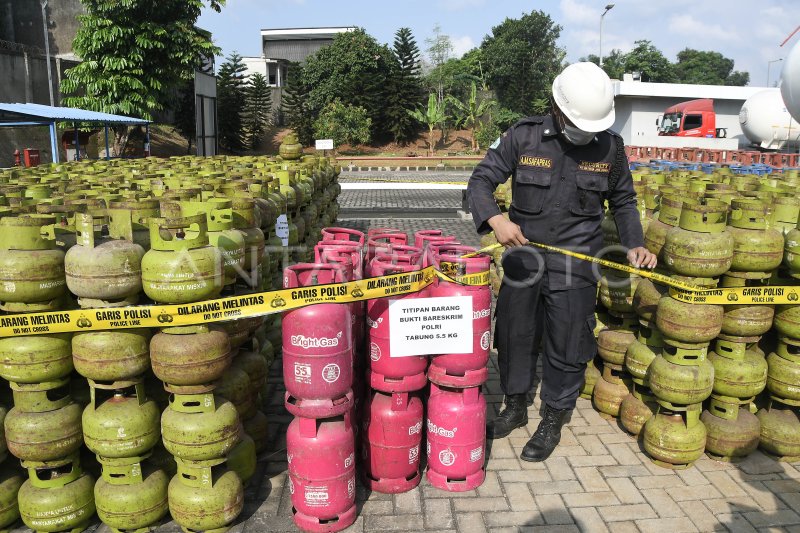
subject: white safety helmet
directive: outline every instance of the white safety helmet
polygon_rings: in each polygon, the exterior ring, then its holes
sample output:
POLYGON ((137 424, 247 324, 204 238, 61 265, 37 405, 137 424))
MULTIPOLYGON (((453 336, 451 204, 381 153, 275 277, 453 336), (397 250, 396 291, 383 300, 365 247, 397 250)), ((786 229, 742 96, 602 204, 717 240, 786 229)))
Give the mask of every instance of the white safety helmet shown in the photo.
POLYGON ((595 64, 590 62, 579 62, 568 66, 553 80, 552 89, 554 101, 564 115, 578 128, 586 132, 598 132, 603 131, 611 127, 615 120, 614 97, 612 84, 607 74, 595 64))

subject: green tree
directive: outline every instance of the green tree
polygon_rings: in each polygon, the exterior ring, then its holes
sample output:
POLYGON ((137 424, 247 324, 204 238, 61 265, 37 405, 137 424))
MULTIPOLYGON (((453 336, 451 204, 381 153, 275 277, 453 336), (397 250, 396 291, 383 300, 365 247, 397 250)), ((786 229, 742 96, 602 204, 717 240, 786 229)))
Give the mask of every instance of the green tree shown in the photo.
POLYGON ((397 68, 393 69, 393 73, 389 81, 390 89, 387 94, 387 117, 389 121, 390 130, 396 142, 405 143, 416 138, 421 125, 407 113, 407 109, 415 109, 422 102, 423 90, 420 75, 420 52, 415 40, 409 28, 400 28, 395 35, 394 46, 393 50, 397 60, 397 68))
POLYGON ((303 83, 309 88, 307 102, 308 110, 314 117, 318 116, 327 105, 338 98, 342 103, 365 108, 373 122, 371 134, 373 138, 384 136, 390 131, 390 120, 387 114, 387 99, 393 70, 397 65, 397 60, 393 52, 385 45, 380 44, 361 27, 351 31, 338 34, 330 45, 323 48, 307 58, 303 68, 303 83))
POLYGON ((439 103, 436 94, 430 92, 428 101, 427 108, 421 108, 407 111, 411 116, 428 127, 428 147, 429 155, 433 155, 434 151, 434 129, 448 118, 443 109, 443 105, 439 103))
POLYGON ((625 54, 624 71, 630 73, 639 72, 641 77, 641 81, 650 82, 655 82, 668 83, 677 81, 672 63, 648 40, 637 40, 633 49, 629 53, 625 54))
POLYGON ((249 77, 246 87, 246 102, 244 115, 246 136, 246 143, 249 148, 256 149, 261 142, 267 129, 271 125, 272 107, 271 90, 264 75, 260 73, 255 73, 249 77))
POLYGON ((457 122, 470 130, 471 136, 471 148, 474 152, 479 149, 475 130, 480 124, 481 120, 491 108, 497 105, 497 101, 485 99, 480 101, 478 94, 477 84, 472 82, 470 96, 466 101, 462 102, 448 94, 448 100, 456 110, 457 122))
POLYGON ((502 106, 526 115, 533 113, 534 101, 540 98, 549 98, 552 81, 562 68, 565 52, 556 44, 562 28, 553 21, 550 16, 541 11, 533 11, 517 19, 506 18, 501 24, 492 28, 492 34, 486 37, 481 44, 482 64, 488 83, 496 92, 498 100, 502 106))
POLYGON ((243 121, 247 99, 247 91, 246 68, 240 55, 233 52, 220 67, 218 75, 217 102, 218 131, 219 141, 221 146, 233 152, 239 152, 245 147, 246 137, 243 126, 243 121))
POLYGON ((426 50, 431 63, 431 70, 427 77, 437 94, 438 99, 440 103, 444 101, 445 97, 445 85, 446 73, 440 69, 451 58, 453 51, 453 46, 449 35, 442 33, 439 24, 435 24, 433 31, 433 36, 425 39, 425 42, 428 47, 426 50))
POLYGON ((749 81, 749 72, 734 71, 734 61, 717 52, 709 51, 702 51, 686 48, 677 54, 677 63, 673 66, 678 83, 714 85, 746 85, 749 81))
MULTIPOLYGON (((79 16, 80 26, 73 43, 73 49, 83 62, 65 72, 67 77, 62 82, 63 92, 72 94, 64 100, 67 106, 144 118, 151 121, 156 113, 165 109, 174 96, 174 89, 192 78, 203 57, 211 57, 220 51, 212 42, 210 34, 196 27, 195 23, 206 5, 219 12, 226 0, 219 0, 81 0, 87 14, 79 16)), ((115 128, 115 154, 121 154, 127 141, 127 127, 115 128)))
POLYGON ((301 143, 305 145, 313 144, 313 129, 314 115, 310 113, 309 98, 310 88, 305 79, 302 65, 293 61, 287 67, 287 78, 281 102, 281 108, 285 116, 285 121, 296 133, 301 143))
POLYGON ((327 105, 314 124, 314 132, 317 138, 332 138, 336 146, 347 144, 353 146, 359 144, 366 144, 370 142, 370 135, 371 121, 365 108, 345 104, 337 100, 327 105))
MULTIPOLYGON (((625 54, 619 49, 613 49, 610 53, 604 56, 602 68, 612 80, 621 80, 625 71, 625 54)), ((599 59, 597 55, 591 54, 589 56, 580 58, 580 61, 589 61, 599 65, 599 59)))

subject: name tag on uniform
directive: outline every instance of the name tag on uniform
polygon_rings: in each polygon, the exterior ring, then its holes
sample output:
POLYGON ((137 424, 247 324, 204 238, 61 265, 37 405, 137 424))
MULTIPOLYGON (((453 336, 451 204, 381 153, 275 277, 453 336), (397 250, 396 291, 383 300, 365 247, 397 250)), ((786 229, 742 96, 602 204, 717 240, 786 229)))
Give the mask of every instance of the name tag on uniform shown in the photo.
POLYGON ((519 165, 537 168, 544 168, 549 169, 553 167, 553 162, 551 158, 547 158, 538 156, 521 155, 519 159, 519 165))
POLYGON ((600 173, 608 173, 610 170, 610 163, 604 162, 600 162, 580 161, 578 167, 578 171, 584 171, 600 173))

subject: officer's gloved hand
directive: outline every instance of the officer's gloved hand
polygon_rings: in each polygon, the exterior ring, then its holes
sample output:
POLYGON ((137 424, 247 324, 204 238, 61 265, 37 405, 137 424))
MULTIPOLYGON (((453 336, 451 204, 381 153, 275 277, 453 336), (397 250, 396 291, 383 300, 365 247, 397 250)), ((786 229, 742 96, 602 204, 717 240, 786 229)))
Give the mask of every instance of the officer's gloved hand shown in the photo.
POLYGON ((631 265, 637 268, 648 268, 653 269, 657 264, 657 256, 644 247, 639 247, 628 250, 627 257, 631 265))
POLYGON ((494 231, 497 241, 507 247, 520 246, 524 246, 528 242, 518 225, 501 215, 496 215, 487 221, 494 231))

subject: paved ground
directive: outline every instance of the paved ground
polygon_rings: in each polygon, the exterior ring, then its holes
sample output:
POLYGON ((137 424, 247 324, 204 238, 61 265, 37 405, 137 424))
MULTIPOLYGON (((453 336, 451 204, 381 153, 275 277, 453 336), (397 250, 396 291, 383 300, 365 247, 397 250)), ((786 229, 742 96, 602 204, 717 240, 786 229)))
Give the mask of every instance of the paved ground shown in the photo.
MULTIPOLYGON (((394 496, 369 493, 360 486, 357 493, 359 518, 347 532, 400 531, 429 531, 471 533, 602 531, 676 533, 693 531, 776 532, 781 531, 800 532, 800 466, 776 462, 757 452, 740 464, 720 463, 704 458, 685 471, 672 471, 653 465, 641 450, 640 444, 615 424, 601 418, 587 401, 582 399, 563 434, 561 445, 546 463, 526 463, 517 457, 538 423, 540 403, 537 396, 529 412, 529 428, 515 430, 508 438, 488 443, 487 480, 478 490, 465 493, 448 493, 431 487, 424 479, 418 488, 408 493, 394 496)), ((253 514, 244 525, 244 532, 292 531, 290 496, 286 482, 283 431, 291 418, 283 411, 279 360, 275 362, 269 382, 275 387, 268 416, 273 420, 274 442, 266 457, 266 475, 249 504, 253 514)), ((386 219, 340 221, 342 225, 362 228, 394 225, 409 232, 438 227, 455 234, 465 243, 475 244, 476 238, 470 221, 386 219)), ((484 389, 492 417, 499 409, 502 398, 494 355, 490 365, 490 378, 484 389)))
MULTIPOLYGON (((487 443, 487 478, 479 489, 465 493, 448 493, 431 487, 424 479, 419 487, 408 493, 393 496, 371 493, 358 486, 358 520, 347 532, 399 531, 406 532, 510 533, 515 532, 639 532, 670 533, 722 531, 743 532, 800 532, 800 466, 775 462, 758 451, 739 464, 718 463, 704 457, 688 470, 674 471, 654 466, 641 450, 640 444, 615 424, 600 417, 587 400, 580 400, 555 454, 544 463, 526 463, 517 458, 538 422, 540 403, 537 396, 529 411, 530 425, 514 432, 507 438, 487 443)), ((272 366, 264 409, 271 421, 269 450, 260 456, 258 471, 246 493, 246 507, 233 533, 296 532, 291 517, 290 495, 286 479, 285 430, 291 418, 284 409, 280 359, 272 366)), ((455 234, 464 244, 478 244, 471 222, 457 219, 426 219, 377 218, 341 220, 339 224, 359 228, 393 226, 411 232, 421 229, 440 228, 455 234)), ((499 409, 502 398, 494 354, 490 363, 490 378, 484 388, 491 418, 499 409)), ((170 533, 180 531, 173 522, 158 529, 170 533)))
POLYGON ((376 212, 390 213, 399 216, 407 215, 415 217, 421 211, 428 213, 453 213, 462 207, 462 190, 362 190, 343 190, 339 198, 342 218, 358 214, 366 214, 372 218, 376 212), (408 208, 413 205, 413 209, 408 208))
POLYGON ((471 174, 471 171, 439 171, 423 172, 389 171, 351 172, 343 171, 340 176, 339 180, 343 183, 358 182, 369 182, 371 181, 380 182, 466 182, 471 174))

